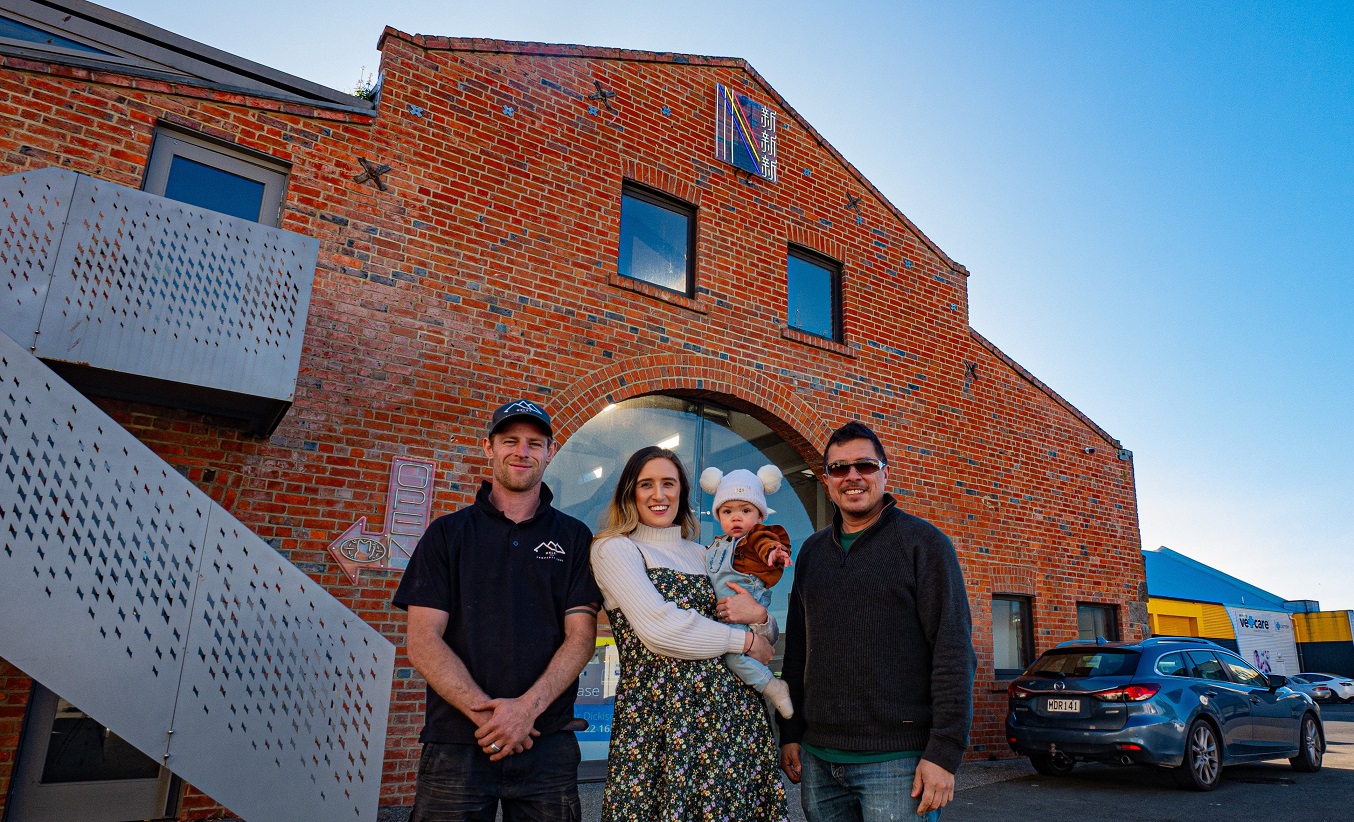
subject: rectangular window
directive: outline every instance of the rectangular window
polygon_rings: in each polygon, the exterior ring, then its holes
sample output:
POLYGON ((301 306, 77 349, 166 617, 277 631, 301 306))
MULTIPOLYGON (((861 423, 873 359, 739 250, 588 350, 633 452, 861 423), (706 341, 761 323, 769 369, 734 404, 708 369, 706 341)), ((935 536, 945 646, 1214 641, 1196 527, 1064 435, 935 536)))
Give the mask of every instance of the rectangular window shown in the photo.
POLYGON ((658 193, 627 184, 622 190, 618 271, 623 276, 642 281, 688 296, 694 296, 694 275, 695 209, 690 205, 658 193))
POLYGON ((1207 651, 1188 651, 1187 656, 1191 662, 1190 670, 1192 678, 1219 681, 1229 681, 1222 665, 1212 653, 1207 651))
POLYGON ((1026 596, 993 596, 992 611, 993 651, 995 674, 998 678, 1009 678, 1017 676, 1033 661, 1033 634, 1031 612, 1031 600, 1026 596))
POLYGON ((1117 641, 1119 637, 1116 608, 1112 605, 1077 603, 1078 639, 1093 641, 1101 637, 1110 641, 1117 641))
POLYGON ((791 247, 788 252, 787 275, 788 302, 787 309, 787 326, 826 339, 840 342, 842 338, 841 324, 840 293, 841 265, 830 259, 803 249, 791 247))
POLYGON ((146 171, 143 190, 208 210, 275 227, 279 226, 288 168, 280 163, 272 163, 252 155, 184 134, 159 130, 156 135, 146 171))

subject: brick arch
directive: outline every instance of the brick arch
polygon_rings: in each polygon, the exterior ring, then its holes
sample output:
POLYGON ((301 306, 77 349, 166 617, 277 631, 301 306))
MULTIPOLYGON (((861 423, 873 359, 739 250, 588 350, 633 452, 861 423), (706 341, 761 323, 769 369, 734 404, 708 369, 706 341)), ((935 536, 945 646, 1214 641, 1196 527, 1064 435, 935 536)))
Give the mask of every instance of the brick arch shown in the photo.
POLYGON ((809 465, 817 465, 819 455, 832 430, 819 414, 766 372, 713 357, 696 355, 662 355, 638 357, 619 361, 586 375, 555 395, 554 426, 561 439, 565 439, 608 405, 644 395, 663 394, 710 400, 749 414, 765 424, 800 453, 809 465))
POLYGON ((1036 572, 1033 568, 1026 566, 1001 565, 992 575, 992 594, 1008 594, 1030 596, 1035 596, 1037 592, 1036 572))

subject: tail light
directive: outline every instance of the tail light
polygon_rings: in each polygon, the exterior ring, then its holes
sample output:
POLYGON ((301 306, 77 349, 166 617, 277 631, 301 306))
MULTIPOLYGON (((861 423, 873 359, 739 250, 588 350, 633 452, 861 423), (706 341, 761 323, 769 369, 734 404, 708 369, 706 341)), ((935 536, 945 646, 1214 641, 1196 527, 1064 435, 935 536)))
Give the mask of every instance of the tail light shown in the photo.
POLYGON ((1008 697, 1014 699, 1027 699, 1033 696, 1031 692, 1018 686, 1013 682, 1008 685, 1008 697))
POLYGON ((1140 702, 1150 699, 1160 691, 1160 685, 1153 683, 1145 683, 1143 684, 1133 684, 1109 690, 1097 692, 1090 695, 1102 701, 1133 702, 1140 702))

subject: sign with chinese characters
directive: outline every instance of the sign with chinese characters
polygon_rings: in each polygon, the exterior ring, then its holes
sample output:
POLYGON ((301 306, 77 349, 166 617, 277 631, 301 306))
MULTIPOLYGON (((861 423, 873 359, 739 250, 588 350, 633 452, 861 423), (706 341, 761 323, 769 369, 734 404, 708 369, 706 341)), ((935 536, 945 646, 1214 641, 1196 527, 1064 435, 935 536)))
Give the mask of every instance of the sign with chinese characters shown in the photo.
POLYGON ((436 463, 426 460, 395 456, 392 461, 386 508, 386 517, 383 529, 376 532, 366 531, 367 517, 360 517, 329 545, 329 551, 352 582, 358 584, 360 569, 365 568, 376 570, 404 570, 415 547, 430 522, 436 463))
POLYGON ((776 112, 718 83, 716 89, 716 156, 720 160, 771 182, 777 181, 777 125, 776 112))

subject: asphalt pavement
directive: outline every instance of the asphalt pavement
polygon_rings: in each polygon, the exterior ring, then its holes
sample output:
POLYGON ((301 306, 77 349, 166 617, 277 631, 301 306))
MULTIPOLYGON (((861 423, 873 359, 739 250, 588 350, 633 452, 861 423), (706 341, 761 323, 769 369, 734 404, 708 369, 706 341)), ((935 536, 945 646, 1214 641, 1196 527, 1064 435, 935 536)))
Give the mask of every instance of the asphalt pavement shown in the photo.
MULTIPOLYGON (((1138 767, 1079 765, 1068 777, 1050 778, 1036 774, 1025 758, 966 763, 958 773, 955 799, 943 814, 944 822, 992 822, 996 820, 1036 819, 1040 822, 1196 822, 1225 812, 1239 818, 1293 818, 1294 808, 1302 808, 1301 819, 1319 822, 1351 819, 1350 805, 1354 792, 1354 704, 1322 707, 1328 744, 1323 770, 1315 775, 1294 772, 1285 760, 1226 768, 1220 788, 1206 794, 1179 789, 1168 771, 1138 767)), ((603 783, 580 783, 583 822, 599 821, 603 783)), ((804 822, 797 787, 786 782, 791 822, 804 822)), ((407 822, 408 808, 382 807, 379 822, 407 822)))
POLYGON ((959 793, 944 814, 944 822, 990 822, 996 820, 1035 819, 1044 822, 1197 822, 1201 819, 1300 819, 1315 822, 1334 822, 1351 819, 1350 803, 1354 795, 1354 704, 1323 707, 1327 746, 1322 771, 1315 774, 1297 773, 1284 760, 1226 767, 1220 787, 1209 793, 1180 790, 1167 770, 1132 766, 1080 765, 1068 776, 1051 778, 1033 774, 998 784, 983 786, 959 793))

